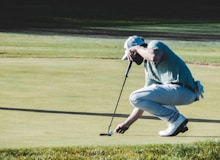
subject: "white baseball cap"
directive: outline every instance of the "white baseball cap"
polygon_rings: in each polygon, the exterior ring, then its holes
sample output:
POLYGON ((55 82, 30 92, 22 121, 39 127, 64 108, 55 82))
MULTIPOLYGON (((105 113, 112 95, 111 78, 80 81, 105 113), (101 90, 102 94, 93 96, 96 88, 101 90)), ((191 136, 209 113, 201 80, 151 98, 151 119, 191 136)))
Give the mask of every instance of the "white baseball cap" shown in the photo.
MULTIPOLYGON (((125 41, 124 45, 124 49, 126 50, 134 46, 138 46, 136 45, 140 46, 146 44, 143 38, 143 37, 135 35, 133 36, 127 37, 129 38, 125 41)), ((127 54, 124 54, 124 55, 121 60, 127 60, 127 54)))

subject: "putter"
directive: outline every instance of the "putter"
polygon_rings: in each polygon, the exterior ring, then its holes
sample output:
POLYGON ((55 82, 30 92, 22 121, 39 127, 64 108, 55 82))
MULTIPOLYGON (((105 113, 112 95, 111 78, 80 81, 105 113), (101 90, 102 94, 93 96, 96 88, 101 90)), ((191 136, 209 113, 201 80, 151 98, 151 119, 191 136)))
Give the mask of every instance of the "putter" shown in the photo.
POLYGON ((115 107, 114 112, 111 119, 110 123, 108 127, 108 132, 106 133, 101 133, 98 135, 103 136, 111 136, 113 133, 112 129, 111 131, 111 126, 114 118, 115 116, 116 111, 119 103, 122 92, 127 78, 128 76, 128 74, 132 65, 132 61, 129 61, 129 63, 126 71, 124 80, 120 93, 115 107))

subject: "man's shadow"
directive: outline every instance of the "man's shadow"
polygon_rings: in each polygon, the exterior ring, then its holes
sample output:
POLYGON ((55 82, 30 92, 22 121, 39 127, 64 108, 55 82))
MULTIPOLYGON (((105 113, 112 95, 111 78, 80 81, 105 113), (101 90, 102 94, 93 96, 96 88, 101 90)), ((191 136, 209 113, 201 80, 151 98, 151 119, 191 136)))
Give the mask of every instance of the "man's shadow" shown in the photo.
MULTIPOLYGON (((46 110, 36 109, 18 108, 0 107, 0 110, 14 111, 27 112, 45 113, 58 114, 67 114, 76 115, 93 116, 100 116, 111 117, 114 115, 111 113, 101 113, 83 112, 66 111, 52 110, 46 110)), ((214 119, 203 119, 193 118, 189 118, 189 121, 192 122, 209 123, 220 123, 220 120, 214 119)), ((143 116, 139 118, 141 119, 145 119, 156 120, 160 120, 156 117, 152 116, 143 116)), ((115 114, 114 117, 126 118, 130 115, 126 114, 115 114)))

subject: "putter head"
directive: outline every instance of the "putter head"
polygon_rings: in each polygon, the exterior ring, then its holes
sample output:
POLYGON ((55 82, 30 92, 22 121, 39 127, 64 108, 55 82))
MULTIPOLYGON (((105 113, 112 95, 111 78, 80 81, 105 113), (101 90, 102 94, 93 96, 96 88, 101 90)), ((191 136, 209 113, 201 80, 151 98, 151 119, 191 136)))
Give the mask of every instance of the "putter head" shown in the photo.
POLYGON ((103 136, 111 136, 111 134, 105 133, 101 133, 98 135, 103 136))
POLYGON ((112 136, 113 134, 114 133, 110 130, 109 129, 108 133, 101 133, 98 135, 103 136, 112 136))

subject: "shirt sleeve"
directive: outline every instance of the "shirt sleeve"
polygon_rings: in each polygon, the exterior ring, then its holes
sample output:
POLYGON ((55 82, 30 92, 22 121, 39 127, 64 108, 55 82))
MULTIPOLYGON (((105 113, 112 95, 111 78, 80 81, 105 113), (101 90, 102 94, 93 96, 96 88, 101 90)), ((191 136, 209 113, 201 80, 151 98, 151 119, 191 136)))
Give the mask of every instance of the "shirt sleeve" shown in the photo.
POLYGON ((154 40, 150 41, 147 47, 147 48, 151 48, 158 49, 162 51, 163 51, 163 43, 157 40, 154 40))

